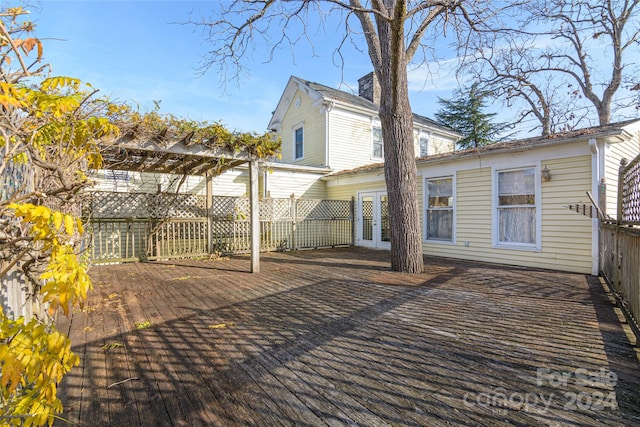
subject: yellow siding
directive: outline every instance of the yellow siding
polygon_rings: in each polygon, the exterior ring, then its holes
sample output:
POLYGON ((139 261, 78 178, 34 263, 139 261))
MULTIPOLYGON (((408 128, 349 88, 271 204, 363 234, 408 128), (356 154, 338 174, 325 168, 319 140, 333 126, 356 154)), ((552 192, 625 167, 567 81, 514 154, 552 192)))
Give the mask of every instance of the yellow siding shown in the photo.
POLYGON ((282 139, 282 163, 310 166, 324 166, 326 161, 325 154, 325 114, 321 106, 313 105, 311 99, 305 94, 298 90, 294 96, 285 115, 281 126, 280 135, 282 139), (293 142, 293 131, 301 125, 304 127, 304 139, 303 143, 304 155, 302 159, 294 161, 293 142), (296 99, 300 98, 300 105, 296 107, 296 99))
POLYGON ((456 258, 587 273, 591 273, 591 222, 589 218, 571 211, 566 207, 570 204, 588 203, 586 192, 591 190, 591 157, 587 155, 543 162, 552 172, 552 181, 541 183, 542 227, 541 252, 497 248, 493 247, 492 209, 492 168, 487 167, 460 171, 456 173, 456 235, 455 244, 444 244, 425 242, 423 248, 426 254, 456 258))
POLYGON ((344 200, 350 200, 357 195, 357 192, 386 190, 386 185, 383 177, 381 176, 379 180, 374 180, 370 182, 355 184, 351 184, 335 186, 327 186, 327 199, 344 200))

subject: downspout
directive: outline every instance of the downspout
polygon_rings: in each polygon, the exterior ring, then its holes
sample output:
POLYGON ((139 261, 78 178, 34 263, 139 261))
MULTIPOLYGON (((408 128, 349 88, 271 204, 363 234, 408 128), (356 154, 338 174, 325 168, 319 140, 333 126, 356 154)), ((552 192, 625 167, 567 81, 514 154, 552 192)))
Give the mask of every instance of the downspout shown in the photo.
MULTIPOLYGON (((597 141, 594 137, 589 140, 589 148, 592 154, 591 166, 592 174, 591 193, 595 202, 599 207, 601 203, 600 198, 599 184, 601 180, 600 153, 597 141)), ((599 247, 599 241, 600 221, 597 217, 591 219, 592 225, 592 246, 591 250, 592 266, 591 274, 598 277, 600 270, 599 247)))
POLYGON ((334 101, 324 102, 324 108, 326 117, 325 124, 325 166, 330 168, 330 134, 329 136, 330 128, 330 113, 333 109, 335 104, 334 101))

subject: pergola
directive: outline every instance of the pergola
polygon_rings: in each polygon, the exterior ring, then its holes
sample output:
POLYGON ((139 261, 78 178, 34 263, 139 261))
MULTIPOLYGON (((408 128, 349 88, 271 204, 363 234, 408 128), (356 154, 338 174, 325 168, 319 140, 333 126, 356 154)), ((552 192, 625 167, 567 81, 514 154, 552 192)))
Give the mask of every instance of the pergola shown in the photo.
MULTIPOLYGON (((206 208, 208 212, 212 203, 212 178, 230 169, 245 163, 249 163, 250 185, 251 273, 259 272, 260 268, 259 261, 260 235, 258 187, 259 165, 260 159, 256 156, 251 154, 245 149, 239 152, 233 152, 203 143, 193 143, 189 136, 176 140, 165 139, 165 135, 161 134, 151 139, 141 140, 126 136, 114 141, 107 142, 101 145, 103 160, 103 169, 168 174, 204 176, 206 181, 206 208)), ((211 233, 211 224, 209 224, 209 233, 211 233)))

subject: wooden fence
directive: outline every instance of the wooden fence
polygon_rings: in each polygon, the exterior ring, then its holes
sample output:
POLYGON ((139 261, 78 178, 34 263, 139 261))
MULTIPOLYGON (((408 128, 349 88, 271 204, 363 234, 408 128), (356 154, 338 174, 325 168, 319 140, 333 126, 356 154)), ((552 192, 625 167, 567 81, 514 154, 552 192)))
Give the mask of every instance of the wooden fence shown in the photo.
POLYGON ((604 277, 612 287, 620 304, 635 332, 640 337, 640 329, 638 325, 640 318, 640 155, 627 165, 623 160, 619 173, 618 196, 618 218, 614 220, 602 220, 600 230, 600 269, 604 277))
MULTIPOLYGON (((250 241, 249 200, 245 197, 213 197, 208 208, 204 196, 130 193, 95 192, 91 204, 85 212, 92 237, 90 255, 93 263, 101 263, 208 256, 215 253, 226 254, 250 252, 250 241)), ((353 202, 337 200, 283 199, 267 198, 261 200, 259 206, 261 238, 261 251, 270 251, 341 246, 351 245, 353 241, 353 202)))
MULTIPOLYGON (((0 280, 0 306, 7 317, 16 318, 22 316, 30 319, 33 315, 46 316, 46 311, 36 298, 30 298, 34 292, 31 283, 27 278, 18 263, 11 268, 0 280)), ((6 201, 14 194, 21 195, 28 194, 34 190, 34 175, 27 164, 8 161, 0 175, 0 200, 6 201)), ((0 217, 0 232, 9 224, 9 220, 0 217)), ((0 271, 4 266, 4 260, 0 260, 0 271)))

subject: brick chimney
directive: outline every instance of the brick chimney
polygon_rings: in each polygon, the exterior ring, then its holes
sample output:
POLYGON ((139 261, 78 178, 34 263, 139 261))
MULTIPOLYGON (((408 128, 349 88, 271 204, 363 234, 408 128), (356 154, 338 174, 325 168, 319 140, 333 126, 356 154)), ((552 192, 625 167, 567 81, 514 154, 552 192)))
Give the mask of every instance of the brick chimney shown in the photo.
POLYGON ((377 104, 380 104, 381 90, 378 81, 374 72, 372 72, 358 79, 359 87, 359 96, 367 99, 377 104))

